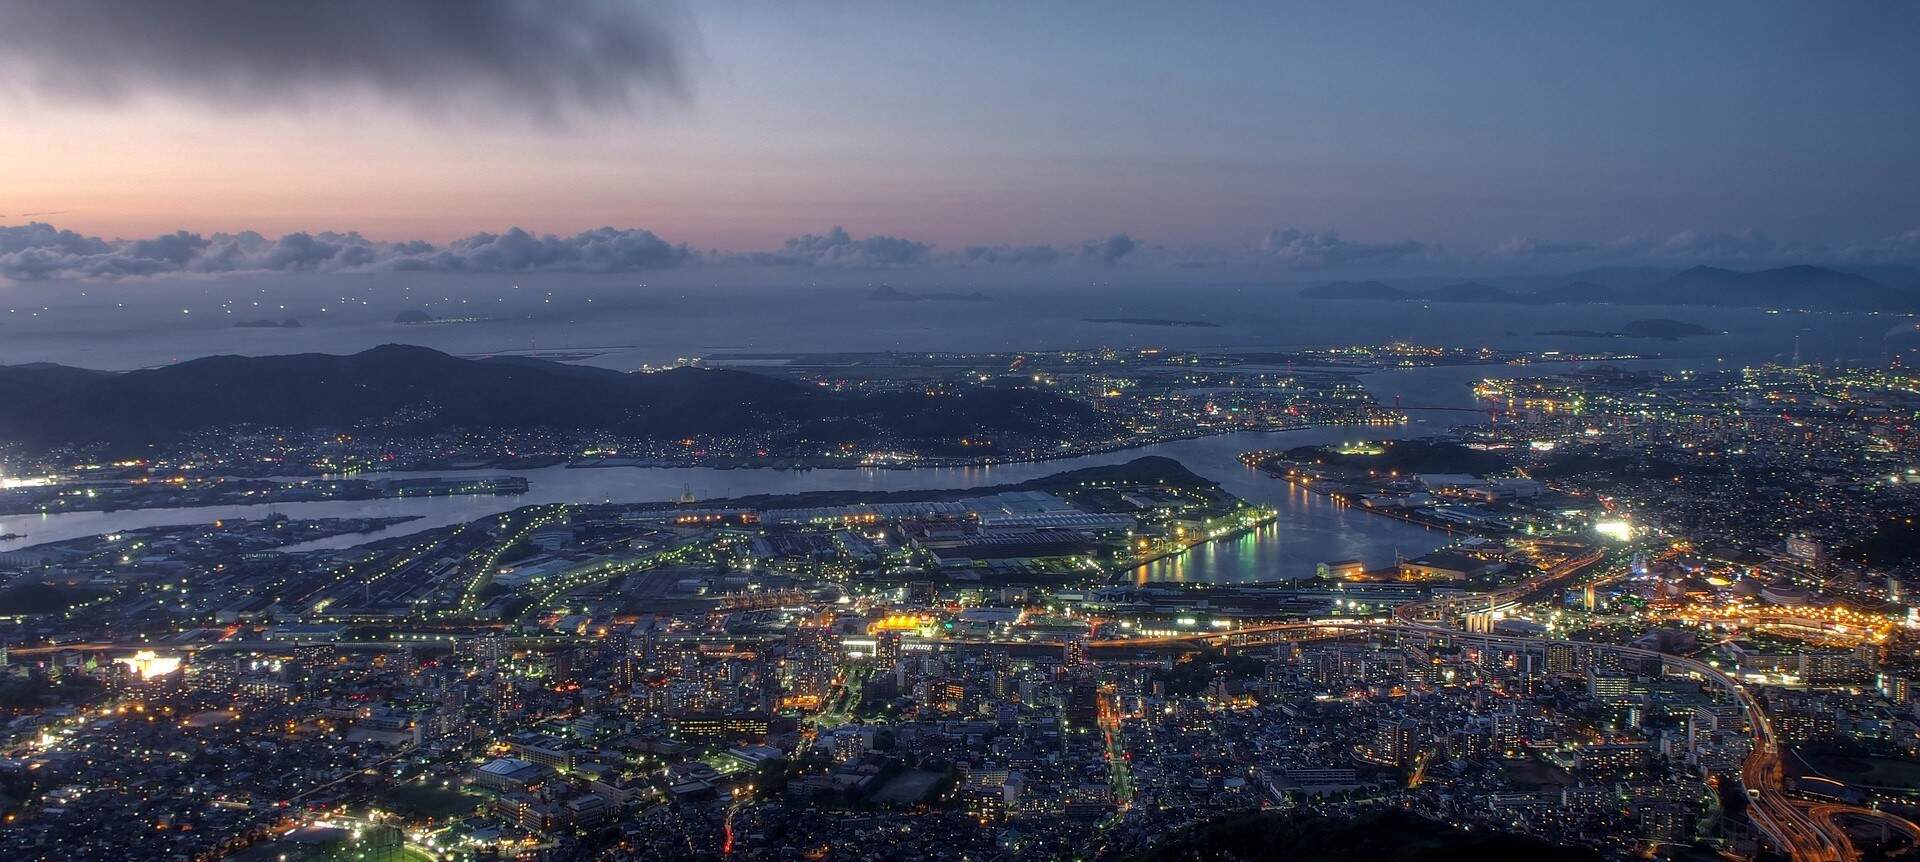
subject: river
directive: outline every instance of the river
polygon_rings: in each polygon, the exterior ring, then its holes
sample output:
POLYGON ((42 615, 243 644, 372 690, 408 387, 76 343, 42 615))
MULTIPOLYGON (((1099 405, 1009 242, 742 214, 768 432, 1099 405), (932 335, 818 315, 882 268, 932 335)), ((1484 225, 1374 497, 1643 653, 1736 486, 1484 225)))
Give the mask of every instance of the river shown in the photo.
MULTIPOLYGON (((274 511, 293 518, 418 516, 417 520, 372 535, 346 535, 290 546, 288 550, 343 548, 381 537, 465 522, 525 505, 570 502, 649 502, 673 499, 688 489, 701 498, 839 490, 887 491, 962 488, 1014 483, 1083 467, 1117 463, 1149 455, 1169 456, 1244 499, 1279 509, 1278 521, 1255 531, 1143 567, 1146 579, 1221 583, 1298 578, 1311 575, 1319 562, 1357 558, 1372 566, 1427 552, 1449 541, 1444 533, 1346 508, 1245 467, 1237 458, 1244 451, 1430 434, 1485 418, 1472 412, 1414 411, 1412 422, 1400 427, 1321 427, 1285 431, 1224 434, 1054 461, 959 468, 812 470, 681 468, 545 468, 512 472, 529 480, 529 493, 516 496, 468 496, 89 512, 0 517, 0 534, 21 534, 21 538, 0 541, 0 551, 125 529, 203 523, 232 518, 260 518, 274 511)), ((1363 378, 1382 404, 1401 396, 1406 403, 1440 407, 1473 407, 1470 384, 1485 377, 1552 373, 1552 365, 1440 367, 1376 372, 1363 378)), ((385 474, 397 477, 447 475, 433 472, 385 474)))

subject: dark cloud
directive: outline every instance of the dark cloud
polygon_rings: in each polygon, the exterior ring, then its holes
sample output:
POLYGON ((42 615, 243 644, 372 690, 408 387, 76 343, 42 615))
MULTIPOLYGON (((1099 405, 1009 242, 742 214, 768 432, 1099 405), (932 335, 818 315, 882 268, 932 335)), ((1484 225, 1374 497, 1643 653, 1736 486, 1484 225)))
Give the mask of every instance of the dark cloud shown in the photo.
POLYGON ((1529 260, 1601 263, 1689 264, 1700 263, 1767 265, 1798 263, 1863 264, 1920 262, 1920 227, 1890 236, 1835 244, 1781 240, 1752 229, 1736 231, 1683 231, 1667 236, 1634 236, 1602 241, 1557 240, 1517 237, 1503 242, 1490 251, 1490 257, 1519 261, 1529 260))
POLYGON ((1365 243, 1346 240, 1334 232, 1307 232, 1295 229, 1270 231, 1259 249, 1268 260, 1299 268, 1337 267, 1360 264, 1380 265, 1398 263, 1412 259, 1437 256, 1439 246, 1415 240, 1384 243, 1365 243))
POLYGON ((687 261, 693 252, 686 246, 671 244, 647 230, 604 227, 566 237, 552 235, 536 236, 515 227, 500 235, 481 233, 451 243, 445 251, 407 254, 395 259, 391 268, 445 271, 521 272, 538 271, 623 272, 676 267, 687 261))
POLYGON ((0 229, 0 280, 15 281, 244 272, 343 273, 397 271, 495 273, 542 272, 613 273, 729 265, 859 270, 931 270, 993 267, 1124 270, 1146 277, 1189 268, 1250 275, 1279 265, 1298 270, 1390 271, 1505 262, 1516 269, 1633 263, 1671 265, 1702 263, 1758 267, 1791 263, 1906 264, 1920 262, 1920 228, 1891 236, 1834 245, 1784 242, 1755 231, 1696 231, 1599 241, 1514 238, 1484 252, 1444 255, 1437 245, 1414 240, 1373 243, 1350 241, 1330 232, 1275 231, 1258 248, 1170 248, 1142 243, 1126 233, 1066 246, 1040 245, 973 246, 943 254, 932 244, 888 235, 854 236, 842 228, 790 238, 778 250, 759 252, 704 251, 668 241, 648 230, 604 227, 571 235, 535 234, 515 227, 500 233, 479 233, 441 245, 421 241, 381 242, 350 232, 295 232, 273 239, 254 232, 200 234, 184 231, 137 239, 102 239, 37 222, 0 229))
POLYGON ((1592 253, 1601 246, 1592 242, 1550 240, 1532 237, 1513 237, 1495 246, 1490 253, 1494 257, 1518 259, 1559 257, 1592 253))
POLYGON ((1026 245, 1020 246, 1001 245, 997 246, 969 246, 961 251, 958 262, 965 264, 991 266, 1000 265, 1023 266, 1044 266, 1056 263, 1062 259, 1062 253, 1057 247, 1046 245, 1026 245))
POLYGON ((1136 241, 1126 234, 1117 234, 1105 240, 1090 240, 1082 244, 1079 255, 1084 259, 1106 264, 1116 263, 1134 251, 1137 246, 1136 241))
POLYGON ((325 0, 321 2, 261 2, 257 0, 0 0, 0 69, 51 98, 119 99, 156 93, 183 95, 222 107, 271 108, 322 102, 364 92, 415 109, 438 113, 480 108, 551 118, 579 112, 631 109, 642 97, 683 93, 686 47, 678 15, 649 4, 603 0, 325 0))
POLYGON ((1139 242, 1127 234, 1116 234, 1106 239, 1087 240, 1076 246, 1025 245, 971 246, 941 261, 957 265, 1040 267, 1072 262, 1108 265, 1117 263, 1135 252, 1140 246, 1139 242))
POLYGON ((1784 249, 1783 245, 1764 234, 1750 229, 1734 233, 1687 231, 1675 234, 1654 246, 1647 254, 1652 257, 1676 260, 1766 260, 1775 258, 1784 249))
POLYGON ((1841 250, 1840 255, 1843 259, 1865 262, 1907 262, 1920 261, 1920 226, 1905 232, 1877 240, 1851 244, 1841 250))
POLYGON ((650 231, 605 227, 568 236, 535 235, 514 227, 502 234, 480 233, 452 242, 443 249, 422 241, 376 242, 355 233, 292 233, 273 240, 254 232, 204 236, 183 231, 147 239, 109 241, 35 223, 16 227, 0 227, 0 278, 26 280, 188 273, 262 272, 362 272, 388 270, 463 272, 628 272, 680 266, 694 255, 688 247, 669 243, 650 231))
POLYGON ((750 253, 743 258, 760 265, 862 268, 893 268, 923 265, 932 261, 934 245, 897 237, 877 235, 856 239, 840 226, 836 226, 823 235, 807 234, 786 240, 781 251, 766 253, 750 253))
POLYGON ((1741 231, 1684 231, 1666 236, 1634 236, 1602 241, 1544 239, 1529 237, 1516 237, 1500 243, 1489 252, 1492 257, 1516 260, 1539 259, 1584 259, 1619 262, 1760 262, 1788 258, 1827 258, 1831 254, 1821 246, 1780 242, 1763 233, 1749 229, 1741 231))
POLYGON ((23 226, 0 228, 0 277, 19 280, 64 277, 135 275, 161 271, 170 268, 165 260, 125 251, 96 237, 89 237, 41 223, 31 223, 23 226))

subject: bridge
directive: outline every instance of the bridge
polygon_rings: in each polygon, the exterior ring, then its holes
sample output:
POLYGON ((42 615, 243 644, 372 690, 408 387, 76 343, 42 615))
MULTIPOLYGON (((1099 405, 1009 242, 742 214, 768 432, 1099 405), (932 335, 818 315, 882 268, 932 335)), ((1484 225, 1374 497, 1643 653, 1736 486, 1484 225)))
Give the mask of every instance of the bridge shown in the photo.
POLYGON ((1920 824, 1894 814, 1879 809, 1836 803, 1805 804, 1805 809, 1809 817, 1846 841, 1845 848, 1850 857, 1857 858, 1860 854, 1851 841, 1846 825, 1849 821, 1877 825, 1886 833, 1897 832, 1903 834, 1911 845, 1920 846, 1920 824))

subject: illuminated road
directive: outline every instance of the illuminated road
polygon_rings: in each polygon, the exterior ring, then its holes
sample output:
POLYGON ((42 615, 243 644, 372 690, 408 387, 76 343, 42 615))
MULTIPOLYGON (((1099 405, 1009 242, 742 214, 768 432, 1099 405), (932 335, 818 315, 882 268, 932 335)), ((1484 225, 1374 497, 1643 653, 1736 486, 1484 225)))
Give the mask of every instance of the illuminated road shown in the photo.
POLYGON ((1858 612, 1840 606, 1775 608, 1738 606, 1731 607, 1689 604, 1675 607, 1656 606, 1648 608, 1648 617, 1655 621, 1670 621, 1754 629, 1765 629, 1803 640, 1813 638, 1855 646, 1886 642, 1893 634, 1897 626, 1883 615, 1858 612))
POLYGON ((1604 559, 1608 549, 1596 548, 1583 555, 1567 560, 1517 584, 1478 594, 1404 605, 1396 610, 1395 618, 1409 622, 1424 619, 1439 619, 1452 612, 1470 612, 1490 608, 1501 608, 1532 594, 1551 587, 1576 575, 1604 559))
POLYGON ((1852 845, 1845 828, 1844 822, 1846 818, 1874 821, 1891 830, 1904 834, 1909 845, 1920 846, 1920 825, 1892 813, 1867 807, 1837 803, 1802 803, 1807 815, 1831 833, 1838 836, 1845 842, 1849 858, 1857 858, 1859 852, 1852 845))
POLYGON ((1123 814, 1131 806, 1133 795, 1133 784, 1127 752, 1124 747, 1122 723, 1118 706, 1109 690, 1100 693, 1098 719, 1109 769, 1111 790, 1119 813, 1123 814))

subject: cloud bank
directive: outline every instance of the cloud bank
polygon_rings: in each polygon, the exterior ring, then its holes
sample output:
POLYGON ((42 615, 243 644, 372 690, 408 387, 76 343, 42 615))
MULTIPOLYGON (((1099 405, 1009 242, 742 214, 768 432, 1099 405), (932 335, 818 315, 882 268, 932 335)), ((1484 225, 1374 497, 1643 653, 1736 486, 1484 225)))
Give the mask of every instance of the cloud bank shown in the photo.
POLYGON ((1765 266, 1793 263, 1902 265, 1920 262, 1920 229, 1882 238, 1835 245, 1783 242, 1758 232, 1687 231, 1661 237, 1633 237, 1602 241, 1514 238, 1487 250, 1460 253, 1420 240, 1373 242, 1348 240, 1335 233, 1287 229, 1271 231, 1258 245, 1171 248, 1144 242, 1126 233, 1064 245, 975 245, 947 251, 932 243, 886 234, 856 236, 842 227, 796 236, 766 252, 705 250, 670 241, 646 229, 603 227, 570 235, 536 234, 515 227, 500 233, 479 233, 441 245, 422 241, 377 241, 352 232, 291 233, 273 239, 254 232, 204 235, 183 231, 136 239, 105 239, 34 222, 0 229, 0 281, 26 281, 257 272, 307 273, 424 272, 471 273, 624 273, 703 267, 840 273, 969 272, 1151 273, 1203 268, 1236 276, 1275 277, 1310 273, 1405 274, 1467 268, 1526 269, 1620 264, 1765 266))
POLYGON ((1558 240, 1516 236, 1495 246, 1487 256, 1498 261, 1567 260, 1597 263, 1637 263, 1656 264, 1713 263, 1762 265, 1783 262, 1824 262, 1846 264, 1909 263, 1920 261, 1920 227, 1895 235, 1835 244, 1781 240, 1756 230, 1724 231, 1684 231, 1664 236, 1650 235, 1630 236, 1607 240, 1558 240))
POLYGON ((924 265, 931 260, 934 247, 930 244, 892 236, 876 235, 856 240, 843 227, 835 226, 823 235, 807 234, 786 240, 783 248, 777 251, 747 253, 741 259, 757 265, 850 268, 894 268, 924 265))
POLYGON ((687 41, 677 15, 649 4, 603 0, 551 3, 529 0, 337 0, 322 2, 259 2, 255 0, 59 0, 0 0, 0 69, 50 99, 115 101, 160 92, 231 109, 267 109, 328 102, 344 95, 367 94, 426 113, 487 109, 548 119, 586 110, 627 110, 644 97, 682 94, 687 41))
POLYGON ((1416 258, 1436 256, 1440 250, 1439 246, 1415 240, 1384 243, 1366 243, 1346 240, 1334 232, 1315 233, 1290 228, 1269 233, 1261 245, 1261 251, 1276 262, 1295 267, 1312 268, 1369 263, 1396 263, 1416 258))
POLYGON ((272 240, 252 231, 208 236, 181 231, 148 239, 110 240, 85 236, 40 222, 16 227, 0 227, 0 279, 27 280, 151 275, 171 273, 436 271, 441 272, 628 272, 677 267, 695 254, 687 246, 668 243, 650 231, 605 227, 568 236, 537 235, 515 228, 500 234, 478 233, 440 247, 422 241, 386 242, 369 240, 357 233, 291 233, 272 240))

